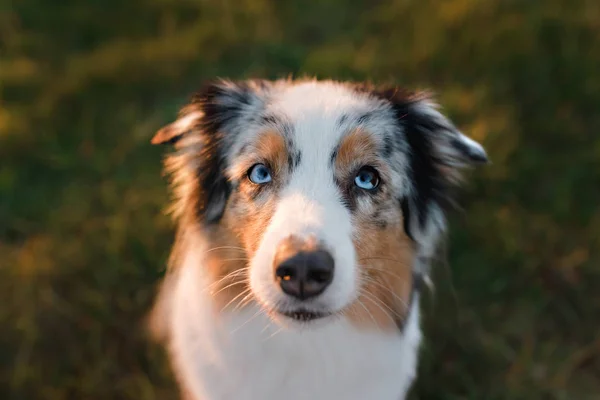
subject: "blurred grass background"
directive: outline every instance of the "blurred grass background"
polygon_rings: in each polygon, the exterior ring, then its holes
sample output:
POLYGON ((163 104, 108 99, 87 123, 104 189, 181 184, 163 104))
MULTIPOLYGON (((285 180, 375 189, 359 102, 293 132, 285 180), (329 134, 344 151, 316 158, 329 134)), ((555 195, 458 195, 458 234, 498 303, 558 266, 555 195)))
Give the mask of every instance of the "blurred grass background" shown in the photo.
POLYGON ((466 133, 484 143, 494 164, 472 173, 462 198, 463 210, 453 215, 447 261, 436 268, 436 291, 426 306, 426 342, 414 399, 600 399, 600 25, 600 2, 593 0, 436 0, 323 0, 310 2, 298 0, 61 0, 2 0, 0 10, 0 399, 170 399, 177 393, 162 351, 148 343, 141 323, 162 273, 172 239, 172 225, 163 213, 168 197, 160 165, 162 149, 148 145, 155 129, 174 118, 177 109, 206 77, 277 77, 308 74, 324 78, 384 81, 435 89, 444 108, 466 133))

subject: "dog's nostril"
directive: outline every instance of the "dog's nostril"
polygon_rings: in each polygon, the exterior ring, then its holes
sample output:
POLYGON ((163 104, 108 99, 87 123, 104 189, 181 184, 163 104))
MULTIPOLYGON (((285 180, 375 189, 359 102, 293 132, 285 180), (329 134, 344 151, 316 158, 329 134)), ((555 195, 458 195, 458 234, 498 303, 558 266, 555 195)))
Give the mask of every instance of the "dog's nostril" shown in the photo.
POLYGON ((296 272, 292 266, 287 265, 281 265, 276 271, 276 277, 281 280, 289 281, 295 278, 295 276, 296 272))
POLYGON ((285 260, 279 264, 275 270, 275 275, 282 290, 288 294, 302 300, 317 296, 323 292, 333 279, 334 265, 334 261, 331 255, 327 251, 321 250, 308 252, 300 252, 285 260))

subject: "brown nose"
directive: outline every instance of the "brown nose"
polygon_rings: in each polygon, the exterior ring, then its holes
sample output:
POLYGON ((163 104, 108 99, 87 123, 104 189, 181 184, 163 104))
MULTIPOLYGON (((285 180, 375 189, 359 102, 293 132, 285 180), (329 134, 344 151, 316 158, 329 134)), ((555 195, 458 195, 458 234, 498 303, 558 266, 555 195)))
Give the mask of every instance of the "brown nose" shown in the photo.
POLYGON ((333 280, 334 268, 334 262, 333 258, 329 252, 323 249, 313 240, 304 241, 291 236, 279 245, 274 262, 274 269, 275 277, 284 293, 301 300, 305 300, 317 296, 322 293, 333 280))

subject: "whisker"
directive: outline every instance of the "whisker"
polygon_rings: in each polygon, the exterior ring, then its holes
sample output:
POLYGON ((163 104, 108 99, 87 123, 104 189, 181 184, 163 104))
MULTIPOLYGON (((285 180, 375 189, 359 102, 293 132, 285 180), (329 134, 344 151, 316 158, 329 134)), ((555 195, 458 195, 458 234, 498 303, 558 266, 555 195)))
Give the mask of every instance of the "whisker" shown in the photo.
POLYGON ((232 310, 232 312, 235 312, 237 310, 242 308, 251 302, 253 298, 253 294, 251 290, 247 290, 243 292, 249 292, 232 310))
POLYGON ((240 275, 245 275, 244 271, 236 270, 229 273, 218 280, 212 283, 207 288, 211 288, 227 281, 232 280, 240 275))
POLYGON ((259 308, 259 309, 253 316, 249 318, 241 325, 237 328, 230 332, 232 335, 236 332, 238 331, 261 314, 263 313, 263 312, 262 308, 259 308))
POLYGON ((401 276, 394 272, 387 269, 378 268, 371 265, 359 265, 367 272, 370 270, 385 273, 394 277, 400 280, 404 280, 407 278, 401 276))
POLYGON ((392 288, 387 287, 382 283, 372 278, 368 277, 361 277, 360 279, 361 283, 365 283, 366 285, 364 286, 368 286, 369 284, 373 284, 383 289, 388 293, 390 294, 399 301, 400 301, 402 305, 406 308, 408 308, 406 301, 396 294, 392 288))
POLYGON ((272 319, 270 318, 267 320, 269 321, 268 324, 265 325, 261 331, 261 335, 267 331, 271 326, 273 323, 272 319))
POLYGON ((373 260, 389 261, 397 263, 401 265, 407 265, 409 264, 404 261, 392 258, 382 257, 364 257, 366 258, 362 258, 358 259, 358 262, 373 260))
POLYGON ((250 268, 240 268, 229 273, 218 280, 214 282, 207 286, 209 289, 225 281, 226 280, 236 277, 237 275, 241 275, 250 268))
POLYGON ((391 314, 397 317, 401 317, 400 313, 392 308, 384 302, 380 300, 377 296, 373 296, 373 295, 367 292, 362 292, 366 297, 367 298, 379 305, 384 307, 388 309, 391 314))
POLYGON ((237 250, 241 251, 246 252, 246 249, 236 246, 218 246, 220 247, 216 247, 206 250, 204 254, 218 250, 237 250))
POLYGON ((395 321, 392 316, 396 316, 398 318, 402 317, 396 313, 393 309, 370 296, 368 293, 364 292, 361 294, 363 295, 365 299, 370 301, 380 309, 395 325, 395 321), (386 311, 382 306, 382 305, 386 307, 389 311, 389 312, 386 311))
MULTIPOLYGON (((413 265, 412 263, 408 263, 404 261, 398 260, 394 258, 376 257, 370 257, 366 258, 362 258, 356 262, 361 263, 364 261, 389 261, 395 263, 395 264, 405 268, 409 268, 412 269, 413 265)), ((372 268, 382 269, 383 268, 373 265, 372 268)))
POLYGON ((363 307, 366 312, 370 317, 373 321, 375 325, 379 325, 378 324, 371 312, 368 309, 364 304, 363 302, 357 299, 357 304, 358 304, 363 307))
POLYGON ((247 283, 246 280, 239 280, 241 281, 236 281, 220 289, 216 292, 212 292, 211 295, 214 296, 231 287, 241 284, 245 284, 247 283))
POLYGON ((280 328, 264 340, 265 341, 272 339, 272 338, 283 331, 284 327, 280 326, 280 328))
POLYGON ((224 306, 222 307, 221 312, 222 312, 231 304, 237 299, 243 295, 249 292, 251 290, 249 287, 237 295, 232 299, 224 306))

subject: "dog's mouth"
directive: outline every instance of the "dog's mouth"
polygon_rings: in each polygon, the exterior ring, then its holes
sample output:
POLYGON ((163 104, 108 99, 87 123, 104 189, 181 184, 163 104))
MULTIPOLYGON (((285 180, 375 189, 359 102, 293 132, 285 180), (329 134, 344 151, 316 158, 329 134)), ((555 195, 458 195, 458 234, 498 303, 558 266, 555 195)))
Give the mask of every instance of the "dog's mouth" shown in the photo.
POLYGON ((329 316, 333 314, 328 312, 324 312, 314 311, 303 309, 295 309, 297 310, 286 311, 278 310, 277 312, 282 315, 295 321, 304 322, 308 322, 324 318, 329 316))

